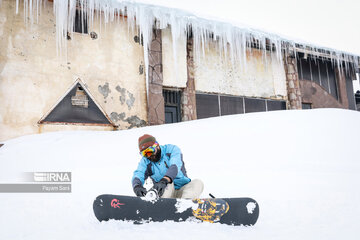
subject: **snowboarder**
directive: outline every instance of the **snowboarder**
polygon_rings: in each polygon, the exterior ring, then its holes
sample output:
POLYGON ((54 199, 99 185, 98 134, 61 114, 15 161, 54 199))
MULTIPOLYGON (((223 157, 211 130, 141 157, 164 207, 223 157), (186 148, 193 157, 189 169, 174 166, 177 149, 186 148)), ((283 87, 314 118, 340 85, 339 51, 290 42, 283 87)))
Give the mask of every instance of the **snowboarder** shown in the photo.
POLYGON ((144 196, 147 192, 143 185, 147 177, 151 177, 154 183, 153 189, 157 190, 159 197, 166 198, 198 198, 203 190, 203 185, 202 181, 197 179, 193 180, 188 178, 182 157, 181 151, 177 146, 170 144, 160 145, 153 136, 146 134, 139 138, 138 142, 140 153, 142 157, 138 165, 138 167, 134 172, 132 182, 133 189, 136 195, 140 197, 144 196))

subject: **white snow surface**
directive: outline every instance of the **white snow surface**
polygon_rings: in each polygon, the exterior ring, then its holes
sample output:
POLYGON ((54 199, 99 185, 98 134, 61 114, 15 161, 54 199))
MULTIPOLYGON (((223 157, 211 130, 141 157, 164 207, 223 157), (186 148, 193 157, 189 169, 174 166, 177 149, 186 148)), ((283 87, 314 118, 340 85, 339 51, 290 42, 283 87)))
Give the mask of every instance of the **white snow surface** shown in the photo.
POLYGON ((257 207, 255 202, 250 202, 246 205, 247 209, 247 210, 249 214, 253 214, 254 211, 256 207, 257 207))
POLYGON ((176 213, 181 213, 185 211, 190 208, 194 209, 195 211, 198 207, 198 204, 191 201, 192 200, 186 199, 178 199, 175 205, 176 209, 176 213))
POLYGON ((166 239, 289 239, 359 239, 360 216, 360 160, 359 155, 360 113, 355 111, 334 109, 321 109, 317 110, 292 110, 236 115, 121 131, 79 131, 57 132, 25 136, 7 141, 0 149, 0 183, 16 182, 23 172, 61 171, 72 171, 72 193, 0 193, 0 239, 166 239), (183 152, 188 174, 193 179, 198 178, 203 180, 205 187, 202 197, 208 197, 209 192, 218 197, 252 197, 259 203, 260 213, 258 222, 251 227, 192 222, 176 223, 171 221, 138 225, 122 221, 97 222, 92 210, 92 203, 97 195, 106 194, 132 195, 131 178, 140 158, 137 145, 138 137, 145 133, 153 134, 161 144, 173 143, 179 146, 183 152))

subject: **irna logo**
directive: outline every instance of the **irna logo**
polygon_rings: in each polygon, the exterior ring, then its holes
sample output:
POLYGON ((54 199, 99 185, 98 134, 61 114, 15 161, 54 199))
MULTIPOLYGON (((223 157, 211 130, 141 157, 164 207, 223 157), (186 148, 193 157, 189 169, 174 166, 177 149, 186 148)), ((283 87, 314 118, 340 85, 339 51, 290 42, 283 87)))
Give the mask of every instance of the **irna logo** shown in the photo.
POLYGON ((71 172, 34 172, 34 181, 37 182, 71 182, 71 172))

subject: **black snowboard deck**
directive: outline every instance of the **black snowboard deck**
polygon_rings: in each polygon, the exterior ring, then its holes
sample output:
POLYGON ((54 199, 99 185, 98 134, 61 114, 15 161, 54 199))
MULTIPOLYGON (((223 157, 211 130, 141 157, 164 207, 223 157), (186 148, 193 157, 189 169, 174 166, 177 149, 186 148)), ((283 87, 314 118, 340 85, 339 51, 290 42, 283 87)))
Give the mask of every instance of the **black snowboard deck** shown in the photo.
POLYGON ((190 221, 194 220, 214 223, 218 222, 223 224, 234 225, 239 225, 250 226, 255 224, 259 215, 259 205, 254 199, 248 198, 222 198, 190 199, 177 199, 163 198, 153 201, 148 201, 144 198, 127 196, 105 194, 97 197, 94 201, 93 206, 94 214, 99 221, 108 221, 109 219, 131 221, 137 223, 173 221, 177 222, 190 221))

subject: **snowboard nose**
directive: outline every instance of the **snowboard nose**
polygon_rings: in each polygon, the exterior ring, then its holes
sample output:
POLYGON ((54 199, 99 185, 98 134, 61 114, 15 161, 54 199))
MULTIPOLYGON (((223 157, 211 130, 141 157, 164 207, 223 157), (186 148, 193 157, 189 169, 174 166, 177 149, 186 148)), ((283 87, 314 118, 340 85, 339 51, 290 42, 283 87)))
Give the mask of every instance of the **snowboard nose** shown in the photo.
POLYGON ((108 221, 109 219, 107 211, 107 209, 104 205, 104 202, 101 196, 99 196, 94 200, 93 204, 93 208, 95 216, 100 222, 103 221, 108 221))

